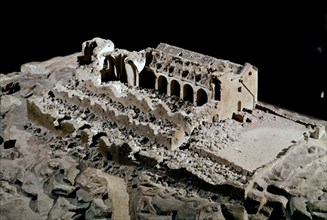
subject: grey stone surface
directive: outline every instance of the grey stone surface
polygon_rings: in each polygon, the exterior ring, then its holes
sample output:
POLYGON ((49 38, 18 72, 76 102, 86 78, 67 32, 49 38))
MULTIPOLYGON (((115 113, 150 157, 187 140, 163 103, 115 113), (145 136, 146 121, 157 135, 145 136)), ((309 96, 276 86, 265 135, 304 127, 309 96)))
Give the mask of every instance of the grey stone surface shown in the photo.
MULTIPOLYGON (((157 92, 160 87, 142 89, 131 85, 132 81, 123 82, 117 81, 101 82, 101 70, 111 63, 98 62, 106 60, 105 54, 109 53, 117 60, 122 53, 126 58, 126 71, 142 71, 145 65, 145 54, 154 49, 148 49, 138 52, 130 52, 122 49, 112 50, 113 43, 109 41, 102 45, 98 38, 99 47, 84 61, 90 64, 82 65, 77 61, 86 54, 78 53, 63 57, 58 57, 43 62, 23 64, 20 73, 0 74, 1 97, 0 150, 0 211, 2 219, 113 219, 121 217, 133 219, 326 219, 326 187, 327 169, 325 121, 311 119, 258 102, 255 109, 239 112, 239 119, 231 117, 211 121, 214 117, 208 109, 215 108, 211 100, 202 106, 157 92)), ((172 63, 176 69, 186 70, 199 64, 199 73, 210 72, 210 62, 222 76, 227 70, 237 74, 249 67, 236 64, 168 45, 160 45, 154 54, 160 57, 152 65, 152 70, 162 71, 171 64, 164 59, 179 55, 184 66, 179 66, 178 62, 172 63), (163 54, 171 48, 170 55, 163 54)), ((192 74, 188 74, 184 80, 188 82, 192 74)), ((199 84, 207 82, 205 77, 199 84)))

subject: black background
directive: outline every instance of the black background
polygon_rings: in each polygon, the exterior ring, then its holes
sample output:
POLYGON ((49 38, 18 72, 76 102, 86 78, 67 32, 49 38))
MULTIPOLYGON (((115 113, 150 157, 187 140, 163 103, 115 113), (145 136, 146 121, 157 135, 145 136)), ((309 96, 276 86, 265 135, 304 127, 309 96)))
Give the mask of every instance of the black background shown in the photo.
POLYGON ((82 1, 78 3, 69 3, 50 2, 24 5, 13 2, 9 5, 1 7, 1 47, 0 72, 7 73, 19 70, 21 64, 33 61, 43 61, 56 56, 61 56, 79 52, 83 41, 98 37, 112 40, 116 47, 129 50, 139 50, 149 47, 156 47, 159 43, 163 42, 205 54, 243 64, 247 61, 259 69, 259 100, 315 117, 327 120, 327 82, 326 78, 327 70, 326 21, 327 17, 325 1, 303 1, 292 4, 286 1, 279 3, 275 1, 265 1, 259 4, 251 1, 245 2, 195 1, 182 2, 156 1, 151 1, 147 4, 136 2, 132 4, 127 2, 113 3, 109 1, 103 3, 82 1), (325 94, 325 98, 320 97, 322 90, 325 94))

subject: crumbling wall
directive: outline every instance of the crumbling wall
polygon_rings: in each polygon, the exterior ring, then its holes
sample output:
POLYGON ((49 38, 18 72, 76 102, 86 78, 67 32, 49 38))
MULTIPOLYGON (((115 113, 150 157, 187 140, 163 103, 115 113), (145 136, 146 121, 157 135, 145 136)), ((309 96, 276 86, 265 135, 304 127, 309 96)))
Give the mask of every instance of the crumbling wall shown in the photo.
POLYGON ((241 87, 241 94, 243 102, 243 108, 250 109, 254 109, 258 100, 258 70, 253 66, 247 63, 246 63, 241 73, 240 72, 241 77, 240 81, 241 87))
MULTIPOLYGON (((123 95, 115 90, 115 88, 109 85, 105 85, 98 87, 94 86, 91 81, 85 81, 85 87, 99 94, 106 93, 113 101, 118 102, 127 107, 132 107, 134 106, 140 109, 143 113, 152 112, 154 116, 158 119, 165 119, 170 121, 175 124, 181 125, 184 128, 185 132, 190 133, 193 129, 194 125, 197 121, 202 120, 198 116, 196 120, 192 120, 192 116, 184 111, 180 111, 172 112, 168 106, 163 102, 159 101, 154 104, 148 96, 142 96, 134 91, 131 90, 130 92, 123 95)), ((57 87, 60 85, 58 83, 57 87)))
POLYGON ((98 71, 99 71, 104 68, 103 67, 104 62, 106 54, 110 53, 110 52, 114 51, 114 44, 111 40, 107 40, 100 38, 96 37, 88 41, 83 42, 82 47, 82 52, 83 56, 78 57, 80 64, 91 64, 92 62, 93 67, 98 71))
POLYGON ((137 135, 144 137, 146 137, 153 142, 165 146, 169 149, 175 149, 182 145, 187 140, 186 133, 190 134, 193 128, 191 128, 191 122, 186 118, 190 118, 190 116, 178 112, 172 113, 167 107, 163 107, 165 103, 162 103, 154 106, 149 98, 144 99, 136 94, 130 93, 126 94, 126 96, 117 96, 114 88, 107 85, 102 90, 98 87, 92 86, 90 81, 81 84, 81 87, 89 88, 89 91, 77 90, 68 90, 62 82, 58 82, 53 91, 55 97, 66 100, 75 105, 80 107, 87 108, 96 114, 104 117, 108 120, 116 123, 118 126, 123 127, 137 135), (158 118, 156 116, 152 122, 148 117, 149 112, 157 113, 158 118), (182 123, 174 123, 174 121, 184 121, 184 126, 179 125, 182 123), (160 110, 156 111, 157 106, 161 106, 160 110), (104 92, 109 99, 102 96, 104 92), (160 117, 162 120, 162 125, 159 124, 160 117), (100 93, 96 93, 98 89, 100 93), (93 97, 91 93, 95 94, 93 97), (188 129, 185 131, 184 127, 188 129))

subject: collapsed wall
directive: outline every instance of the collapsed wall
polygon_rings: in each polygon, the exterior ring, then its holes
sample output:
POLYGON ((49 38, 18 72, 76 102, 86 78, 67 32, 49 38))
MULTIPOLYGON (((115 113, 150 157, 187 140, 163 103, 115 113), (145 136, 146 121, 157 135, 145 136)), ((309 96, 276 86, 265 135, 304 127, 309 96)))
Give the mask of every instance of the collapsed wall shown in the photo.
MULTIPOLYGON (((114 82, 110 84, 99 85, 95 85, 93 80, 87 80, 83 82, 79 82, 77 86, 73 86, 73 82, 67 81, 59 81, 49 93, 58 99, 71 103, 80 108, 87 108, 95 114, 104 117, 105 120, 111 121, 135 134, 145 137, 159 145, 167 148, 171 150, 178 148, 187 141, 193 129, 200 123, 209 120, 205 117, 207 112, 207 108, 200 108, 193 112, 191 105, 189 111, 176 111, 176 106, 172 106, 171 103, 158 99, 148 97, 136 90, 129 90, 125 85, 114 82)), ((39 123, 51 130, 56 131, 55 125, 59 123, 52 118, 66 118, 65 122, 67 123, 67 117, 61 109, 53 110, 57 104, 55 98, 52 98, 53 103, 44 103, 44 97, 33 97, 28 100, 30 112, 30 119, 39 123)), ((76 128, 68 130, 78 130, 76 128)))

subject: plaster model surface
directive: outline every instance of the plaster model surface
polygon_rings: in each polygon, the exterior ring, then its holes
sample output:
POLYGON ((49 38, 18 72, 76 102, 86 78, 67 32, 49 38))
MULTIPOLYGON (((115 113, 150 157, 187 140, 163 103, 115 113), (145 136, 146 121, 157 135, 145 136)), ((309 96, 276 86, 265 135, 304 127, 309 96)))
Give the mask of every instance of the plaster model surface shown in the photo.
POLYGON ((258 101, 257 94, 258 70, 250 64, 240 65, 226 60, 218 59, 163 43, 156 48, 147 48, 137 52, 114 48, 113 41, 95 38, 83 43, 81 52, 64 57, 56 57, 48 61, 28 63, 21 66, 21 71, 8 74, 1 74, 1 110, 0 211, 2 219, 235 219, 327 219, 327 196, 326 192, 327 166, 327 139, 325 129, 327 122, 299 115, 258 101))

